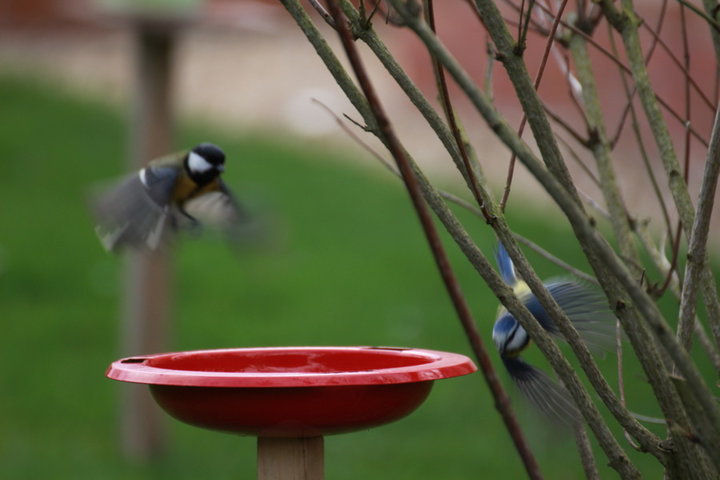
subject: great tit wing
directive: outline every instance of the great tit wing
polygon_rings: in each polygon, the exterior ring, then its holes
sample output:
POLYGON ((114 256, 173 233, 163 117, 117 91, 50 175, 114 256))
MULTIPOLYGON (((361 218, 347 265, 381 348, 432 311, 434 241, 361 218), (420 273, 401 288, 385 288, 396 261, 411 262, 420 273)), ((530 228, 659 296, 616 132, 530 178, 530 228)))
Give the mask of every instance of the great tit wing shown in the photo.
POLYGON ((217 189, 194 198, 185 203, 184 210, 191 216, 196 217, 204 223, 221 228, 232 228, 237 225, 242 223, 248 221, 249 217, 234 195, 223 181, 219 180, 219 185, 217 189))
POLYGON ((564 387, 550 378, 547 374, 516 357, 502 357, 503 363, 515 384, 526 399, 537 409, 555 424, 571 426, 580 421, 581 417, 580 413, 564 387))
POLYGON ((615 341, 615 317, 608 305, 607 300, 600 289, 573 279, 548 280, 546 287, 561 308, 572 322, 576 329, 590 349, 595 352, 604 352, 612 349, 615 341))
POLYGON ((110 251, 115 251, 125 246, 155 250, 159 247, 166 237, 166 232, 173 225, 168 211, 174 185, 178 175, 177 169, 166 167, 149 167, 125 178, 103 192, 94 196, 91 207, 97 224, 96 230, 105 248, 110 251))
POLYGON ((179 168, 168 166, 149 166, 138 172, 138 177, 145 188, 146 194, 159 206, 164 207, 170 204, 172 199, 172 195, 181 171, 179 168))

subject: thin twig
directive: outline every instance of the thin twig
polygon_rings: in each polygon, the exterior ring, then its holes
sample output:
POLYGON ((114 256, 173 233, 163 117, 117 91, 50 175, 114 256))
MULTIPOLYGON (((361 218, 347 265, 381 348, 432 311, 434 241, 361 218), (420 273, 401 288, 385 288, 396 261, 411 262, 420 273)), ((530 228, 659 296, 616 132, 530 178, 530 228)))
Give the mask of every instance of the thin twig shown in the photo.
MULTIPOLYGON (((312 98, 312 101, 317 104, 333 117, 333 118, 338 125, 350 138, 374 157, 388 170, 393 174, 400 178, 401 174, 393 164, 386 159, 366 142, 365 142, 343 122, 341 117, 320 100, 312 98)), ((589 283, 598 284, 597 279, 565 262, 522 235, 516 233, 514 236, 516 240, 529 248, 542 257, 571 274, 589 283)), ((483 214, 479 209, 469 202, 449 192, 442 190, 437 191, 444 198, 467 210, 477 216, 482 218, 483 214)), ((354 125, 358 125, 358 123, 353 121, 354 125)))
POLYGON ((599 480, 601 479, 593 453, 591 444, 584 426, 578 424, 575 428, 575 438, 584 472, 586 480, 599 480))
MULTIPOLYGON (((519 31, 515 52, 518 56, 522 56, 526 48, 526 42, 528 30, 531 20, 533 8, 534 8, 535 0, 529 0, 526 10, 524 23, 522 19, 523 15, 521 10, 519 31)), ((523 4, 526 2, 523 0, 523 4)))
POLYGON ((493 77, 493 73, 495 62, 495 58, 496 54, 493 43, 490 39, 486 37, 485 43, 486 47, 487 65, 485 73, 484 88, 485 93, 492 102, 494 100, 493 77))
MULTIPOLYGON (((685 17, 685 8, 681 6, 680 11, 680 16, 683 52, 684 63, 681 67, 684 74, 685 86, 684 90, 685 116, 687 120, 685 131, 684 144, 684 169, 683 173, 686 185, 689 183, 691 146, 689 127, 692 123, 691 116, 691 92, 690 85, 692 81, 690 74, 690 56, 689 52, 687 28, 685 17)), ((660 299, 667 289, 677 270, 681 236, 682 232, 682 224, 678 222, 675 239, 672 245, 671 264, 664 281, 660 288, 651 292, 660 299)), ((686 349, 690 350, 692 335, 692 324, 685 333, 684 343, 686 349)), ((660 42, 663 46, 665 42, 660 42)))
POLYGON ((656 424, 661 425, 666 425, 667 421, 663 418, 653 417, 641 414, 635 412, 631 412, 633 416, 634 417, 640 421, 648 423, 656 424))
MULTIPOLYGON (((422 93, 399 64, 392 56, 386 46, 375 32, 371 29, 357 31, 361 40, 365 42, 370 49, 377 57, 391 76, 421 114, 435 133, 450 156, 470 189, 473 182, 468 173, 452 132, 422 93)), ((480 183, 484 183, 482 172, 477 161, 471 162, 477 169, 475 177, 480 183)), ((348 6, 345 13, 354 21, 359 22, 360 20, 356 13, 348 6)), ((468 156, 472 157, 472 150, 469 144, 465 144, 465 148, 468 156)), ((486 212, 492 216, 492 212, 486 212)))
MULTIPOLYGON (((714 105, 710 99, 705 94, 701 88, 690 74, 687 59, 684 64, 677 58, 669 47, 656 32, 645 23, 643 21, 642 26, 648 31, 649 31, 666 53, 672 62, 682 73, 686 80, 684 81, 689 82, 688 90, 692 85, 692 88, 698 95, 705 105, 712 111, 714 111, 714 105)), ((685 52, 687 47, 687 36, 685 32, 683 35, 683 46, 685 52)), ((681 21, 681 25, 684 25, 684 8, 681 7, 680 11, 681 21)))
MULTIPOLYGON (((710 220, 714 204, 715 193, 720 172, 720 107, 716 113, 710 144, 707 155, 701 190, 696 213, 690 236, 688 256, 685 273, 685 284, 682 292, 678 330, 678 334, 684 346, 688 346, 695 315, 696 291, 703 275, 711 275, 706 258, 706 249, 710 220)), ((712 333, 715 337, 716 344, 720 346, 720 307, 718 303, 717 290, 712 288, 714 280, 704 282, 703 290, 708 311, 708 317, 712 333)))
MULTIPOLYGON (((557 62, 560 66, 564 73, 571 103, 575 107, 581 118, 585 118, 585 112, 581 103, 583 93, 582 90, 582 86, 576 75, 572 71, 570 67, 570 62, 569 57, 565 51, 562 55, 558 52, 555 56, 557 62)), ((590 143, 588 139, 586 146, 590 143)))
MULTIPOLYGON (((601 3, 608 19, 615 29, 621 33, 630 68, 637 87, 640 101, 649 124, 664 167, 668 178, 669 187, 684 229, 688 233, 693 221, 694 210, 685 181, 681 174, 681 170, 669 130, 658 104, 658 98, 651 85, 638 33, 638 20, 631 11, 624 9, 619 18, 614 5, 610 0, 602 0, 601 3)), ((632 1, 628 4, 632 8, 632 1)))
MULTIPOLYGON (((583 36, 588 43, 599 52, 604 55, 607 59, 616 64, 627 73, 632 73, 630 67, 621 61, 602 45, 594 39, 578 28, 567 22, 561 21, 561 25, 576 34, 583 36)), ((686 120, 679 114, 675 110, 662 96, 656 96, 657 102, 677 121, 684 126, 686 120)), ((707 140, 693 128, 691 128, 692 135, 702 144, 706 147, 708 146, 707 140)), ((537 6, 549 12, 550 11, 543 6, 539 4, 537 6)))
MULTIPOLYGON (((625 387, 624 378, 624 365, 623 346, 622 341, 623 337, 621 323, 618 319, 616 322, 616 348, 617 368, 618 388, 620 397, 620 401, 623 406, 626 407, 625 387)), ((631 446, 637 450, 641 447, 634 440, 628 431, 624 430, 624 436, 631 446)))
MULTIPOLYGON (((664 221, 664 224, 669 238, 672 237, 672 227, 666 202, 661 192, 657 178, 650 162, 649 156, 645 147, 632 98, 636 90, 630 91, 630 87, 626 78, 622 71, 620 71, 620 79, 623 86, 626 97, 628 99, 627 108, 631 116, 631 123, 633 132, 643 164, 650 180, 656 200, 660 206, 664 221)), ((608 24, 608 37, 612 51, 615 55, 619 54, 612 30, 612 26, 608 24)), ((664 8, 666 3, 664 1, 660 19, 664 18, 664 8)), ((612 140, 613 146, 617 141, 617 137, 612 140)), ((651 50, 648 54, 648 60, 653 50, 651 46, 651 50)), ((658 27, 658 31, 662 24, 659 20, 658 27)))
POLYGON ((310 4, 327 24, 334 29, 336 29, 336 25, 333 19, 321 3, 317 0, 309 0, 310 4))
MULTIPOLYGON (((517 22, 517 33, 516 37, 518 40, 522 38, 523 24, 523 17, 525 13, 525 6, 526 0, 521 0, 519 11, 519 19, 517 22)), ((530 20, 530 15, 527 15, 527 24, 530 20)))
POLYGON ((680 245, 683 230, 680 222, 677 222, 675 233, 671 246, 671 260, 665 276, 665 278, 659 286, 652 286, 648 289, 650 294, 655 298, 661 298, 670 285, 677 277, 677 269, 680 245))
POLYGON ((591 208, 596 212, 601 215, 604 219, 609 221, 611 216, 609 212, 605 208, 601 206, 599 202, 597 201, 590 195, 586 192, 582 190, 578 190, 584 202, 591 208))
MULTIPOLYGON (((536 90, 539 88, 547 63, 547 61, 555 40, 555 35, 568 0, 562 0, 562 3, 552 25, 545 47, 539 68, 533 83, 536 90)), ((516 157, 513 152, 509 164, 505 188, 500 205, 500 209, 504 212, 509 196, 514 173, 516 157)), ((527 118, 524 112, 518 131, 518 136, 522 137, 527 118)), ((528 9, 527 20, 526 24, 529 24, 529 20, 534 2, 533 0, 528 9)), ((526 28, 523 35, 528 33, 526 28)))
MULTIPOLYGON (((720 353, 717 348, 710 339, 704 328, 703 324, 699 320, 696 314, 695 323, 695 334, 698 340, 698 342, 703 349, 710 360, 715 370, 716 374, 720 376, 720 353)), ((682 316, 682 308, 681 312, 680 316, 682 316)))
POLYGON ((577 164, 594 184, 599 187, 600 182, 596 175, 590 168, 582 159, 569 142, 559 135, 557 135, 557 139, 564 147, 573 159, 577 164))
POLYGON ((640 264, 640 259, 631 235, 630 218, 628 214, 628 210, 619 187, 613 163, 612 153, 607 137, 598 89, 587 43, 582 36, 571 34, 567 43, 575 68, 575 73, 581 86, 582 101, 584 117, 588 129, 590 140, 588 148, 594 157, 600 183, 600 188, 607 208, 610 214, 610 223, 617 243, 622 256, 631 260, 632 264, 640 264))
MULTIPOLYGON (((442 66, 437 60, 432 58, 433 70, 438 88, 442 106, 448 126, 449 126, 466 170, 471 191, 487 223, 494 221, 494 215, 488 210, 479 190, 479 183, 474 169, 458 124, 448 89, 444 71, 442 66)), ((435 32, 435 24, 433 0, 425 0, 426 7, 425 11, 428 24, 433 32, 435 32)))
MULTIPOLYGON (((713 94, 714 104, 717 105, 720 100, 720 30, 711 26, 710 32, 715 53, 715 85, 713 94)), ((707 16, 716 19, 718 18, 717 0, 702 0, 703 7, 707 16)))
POLYGON ((680 4, 686 7, 696 14, 708 23, 711 28, 716 31, 720 33, 720 24, 714 19, 709 16, 704 12, 694 5, 686 0, 677 0, 680 4))
POLYGON ((527 238, 516 233, 514 236, 517 241, 528 247, 536 253, 577 277, 589 283, 599 285, 598 281, 595 277, 580 270, 565 262, 559 258, 551 254, 546 250, 541 247, 527 238))
MULTIPOLYGON (((388 161, 367 143, 362 140, 356 133, 352 131, 332 109, 324 103, 316 98, 312 98, 311 100, 325 110, 328 114, 332 116, 337 124, 350 138, 367 151, 381 163, 386 168, 394 174, 399 176, 399 173, 393 165, 393 164, 388 161)), ((346 118, 354 124, 359 125, 357 122, 346 116, 346 118)))
POLYGON ((549 118, 561 127, 569 134, 571 135, 576 142, 583 146, 587 147, 590 143, 588 139, 584 137, 578 132, 575 129, 568 121, 564 119, 557 113, 552 110, 546 102, 543 106, 545 111, 549 118))
MULTIPOLYGON (((646 64, 650 62, 656 49, 660 35, 666 16, 667 6, 668 0, 663 0, 655 29, 656 35, 649 47, 646 56, 646 64)), ((615 146, 622 132, 629 112, 634 113, 633 100, 637 89, 633 87, 632 92, 626 94, 627 98, 627 102, 619 121, 615 135, 612 136, 611 144, 615 146)), ((612 26, 608 22, 608 36, 613 54, 617 56, 618 52, 614 38, 612 26)), ((625 76, 621 68, 620 77, 625 87, 626 92, 630 92, 625 76)), ((670 227, 668 222, 668 229, 670 227)))

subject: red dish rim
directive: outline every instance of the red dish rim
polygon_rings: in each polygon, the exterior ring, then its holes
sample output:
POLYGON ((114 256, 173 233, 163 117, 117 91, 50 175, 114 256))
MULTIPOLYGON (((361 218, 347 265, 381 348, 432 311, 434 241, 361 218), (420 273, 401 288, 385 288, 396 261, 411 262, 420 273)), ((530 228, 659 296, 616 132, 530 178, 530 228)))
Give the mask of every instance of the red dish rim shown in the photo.
POLYGON ((108 378, 126 382, 154 385, 168 385, 201 387, 254 388, 305 387, 355 385, 381 385, 430 381, 474 373, 477 369, 470 359, 463 355, 454 353, 422 349, 386 347, 267 347, 263 348, 243 348, 185 351, 123 358, 112 363, 106 372, 108 378), (373 351, 391 356, 406 357, 428 361, 418 364, 396 367, 340 372, 234 372, 183 370, 157 367, 148 364, 153 360, 162 360, 192 356, 219 355, 238 352, 250 354, 277 353, 299 354, 312 352, 348 354, 373 351))

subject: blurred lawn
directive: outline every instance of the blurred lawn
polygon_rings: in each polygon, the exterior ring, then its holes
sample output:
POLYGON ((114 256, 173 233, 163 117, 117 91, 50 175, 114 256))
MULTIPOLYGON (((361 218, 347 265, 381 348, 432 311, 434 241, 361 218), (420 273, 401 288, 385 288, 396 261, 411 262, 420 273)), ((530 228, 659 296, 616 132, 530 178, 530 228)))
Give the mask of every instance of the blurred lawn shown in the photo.
MULTIPOLYGON (((148 466, 124 462, 117 450, 117 400, 122 385, 103 378, 108 363, 122 355, 118 348, 119 291, 116 285, 123 261, 102 251, 84 207, 88 185, 121 174, 126 150, 125 124, 121 113, 91 101, 56 92, 27 78, 0 78, 0 219, 0 351, 0 479, 147 479, 254 478, 254 440, 196 429, 168 419, 170 439, 167 455, 148 466)), ((177 250, 174 350, 228 347, 288 345, 397 345, 470 352, 436 272, 408 200, 399 183, 384 172, 378 173, 320 145, 269 134, 242 132, 232 135, 193 125, 178 134, 178 146, 187 147, 204 140, 221 144, 229 156, 227 179, 241 199, 269 223, 272 241, 234 254, 214 235, 186 239, 177 250)), ((373 430, 326 439, 327 479, 415 479, 522 478, 523 469, 497 416, 480 375, 438 382, 425 405, 405 420, 373 430)), ((521 413, 547 479, 574 479, 581 475, 572 440, 521 413)), ((448 248, 487 343, 497 303, 453 246, 448 248)), ((513 225, 519 231, 575 262, 580 257, 571 236, 536 214, 533 220, 514 214, 513 225)), ((493 238, 489 227, 463 214, 482 249, 492 253, 493 238)), ((532 256, 544 276, 562 273, 532 256)), ((643 385, 636 367, 629 365, 629 384, 643 385)), ((649 477, 660 475, 649 459, 640 462, 649 477)), ((601 453, 598 459, 604 474, 610 474, 601 453)), ((602 362, 612 372, 612 360, 602 362)))

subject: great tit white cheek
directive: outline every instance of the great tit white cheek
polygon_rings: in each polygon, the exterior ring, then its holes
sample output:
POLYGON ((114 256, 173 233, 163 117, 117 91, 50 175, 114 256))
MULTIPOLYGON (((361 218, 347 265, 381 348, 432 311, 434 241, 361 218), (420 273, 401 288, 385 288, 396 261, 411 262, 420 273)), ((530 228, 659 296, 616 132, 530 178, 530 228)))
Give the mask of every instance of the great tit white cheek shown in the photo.
MULTIPOLYGON (((204 157, 194 152, 190 152, 188 158, 188 166, 191 172, 196 173, 203 173, 207 172, 212 169, 213 169, 213 165, 207 161, 204 157)), ((222 170, 218 168, 219 171, 223 171, 222 170)))

